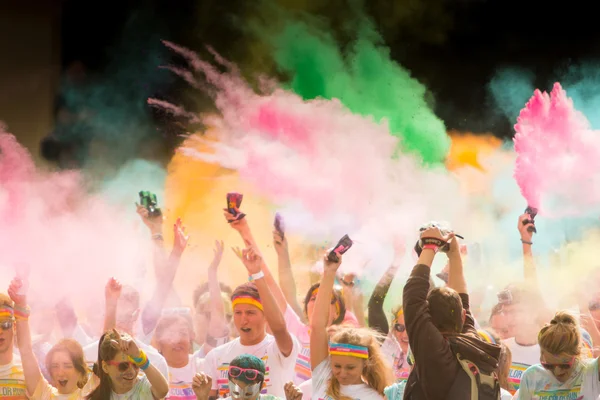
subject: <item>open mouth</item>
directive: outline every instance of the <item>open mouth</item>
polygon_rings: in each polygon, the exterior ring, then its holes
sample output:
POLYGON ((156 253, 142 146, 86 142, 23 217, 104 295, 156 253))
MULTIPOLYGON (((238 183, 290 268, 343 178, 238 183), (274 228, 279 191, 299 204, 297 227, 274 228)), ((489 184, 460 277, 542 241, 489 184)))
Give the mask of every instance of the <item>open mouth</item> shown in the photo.
POLYGON ((128 381, 133 381, 136 377, 136 375, 130 375, 132 376, 126 375, 128 376, 122 376, 123 380, 128 381))
POLYGON ((408 343, 409 342, 408 338, 402 338, 401 341, 405 343, 408 343))
POLYGON ((68 380, 58 380, 58 384, 62 387, 64 388, 68 384, 68 380))
POLYGON ((252 330, 249 328, 240 328, 240 332, 241 331, 245 333, 248 333, 252 330))

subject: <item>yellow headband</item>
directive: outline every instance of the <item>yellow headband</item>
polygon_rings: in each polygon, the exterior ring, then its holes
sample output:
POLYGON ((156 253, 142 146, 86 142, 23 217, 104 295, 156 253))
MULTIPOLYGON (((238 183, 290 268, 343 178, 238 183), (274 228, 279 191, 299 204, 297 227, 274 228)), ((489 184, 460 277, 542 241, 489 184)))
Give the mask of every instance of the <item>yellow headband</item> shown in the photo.
POLYGON ((396 319, 397 319, 401 316, 403 315, 403 308, 399 308, 401 309, 396 313, 396 319))
POLYGON ((256 299, 250 296, 238 296, 232 299, 232 308, 239 304, 246 304, 251 305, 256 307, 262 311, 264 311, 262 303, 256 299))

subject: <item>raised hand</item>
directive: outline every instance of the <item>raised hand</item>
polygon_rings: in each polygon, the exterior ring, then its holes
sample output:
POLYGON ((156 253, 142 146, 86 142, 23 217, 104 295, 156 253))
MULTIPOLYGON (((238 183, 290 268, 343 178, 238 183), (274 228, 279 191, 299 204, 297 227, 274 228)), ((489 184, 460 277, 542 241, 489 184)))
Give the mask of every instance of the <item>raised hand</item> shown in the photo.
POLYGON ((111 277, 107 283, 105 287, 105 298, 107 302, 111 302, 116 303, 120 297, 122 289, 122 285, 115 277, 111 277))
POLYGON ((13 278, 9 286, 8 290, 8 294, 11 299, 16 305, 24 307, 27 305, 26 293, 25 288, 24 282, 19 278, 13 278))
POLYGON ((224 250, 224 242, 222 241, 215 240, 215 246, 213 250, 213 259, 209 267, 209 269, 213 270, 217 270, 220 263, 221 262, 224 250))
POLYGON ((212 378, 204 373, 197 373, 194 377, 192 383, 192 388, 198 400, 207 400, 212 386, 212 378))
POLYGON ((179 255, 181 255, 187 247, 189 239, 189 235, 186 234, 181 218, 178 218, 176 222, 173 227, 174 231, 174 237, 173 252, 179 255))
POLYGON ((161 234, 162 230, 164 217, 162 216, 150 216, 148 210, 143 206, 137 203, 136 204, 136 211, 144 223, 150 230, 152 234, 161 234))

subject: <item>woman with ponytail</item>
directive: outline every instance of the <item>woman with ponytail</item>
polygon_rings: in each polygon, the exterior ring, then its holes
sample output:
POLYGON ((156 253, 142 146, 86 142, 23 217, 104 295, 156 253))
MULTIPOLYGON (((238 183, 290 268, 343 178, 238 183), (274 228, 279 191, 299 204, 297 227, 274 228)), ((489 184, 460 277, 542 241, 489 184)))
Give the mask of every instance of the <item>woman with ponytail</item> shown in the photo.
POLYGON ((325 255, 324 262, 324 271, 320 286, 315 303, 315 310, 323 310, 323 312, 314 313, 311 321, 310 344, 310 349, 312 376, 312 398, 322 400, 349 400, 358 398, 362 400, 380 400, 384 398, 384 388, 392 383, 391 368, 386 363, 380 349, 380 343, 377 332, 367 329, 341 327, 329 338, 327 331, 329 319, 330 300, 337 271, 341 263, 341 255, 337 254, 338 262, 333 262, 325 255))
POLYGON ((600 379, 598 365, 598 359, 585 360, 581 357, 583 345, 579 326, 575 317, 566 312, 558 312, 552 320, 541 329, 538 335, 538 342, 541 350, 540 364, 534 365, 528 368, 523 375, 519 390, 514 398, 520 400, 548 398, 565 399, 596 399, 600 394, 600 379))
POLYGON ((114 329, 101 336, 98 352, 98 360, 93 369, 98 385, 86 399, 91 400, 102 400, 125 399, 129 400, 162 399, 168 394, 169 386, 166 379, 155 366, 151 365, 145 353, 138 348, 134 340, 126 335, 122 335, 114 329), (144 373, 139 377, 140 369, 144 373))

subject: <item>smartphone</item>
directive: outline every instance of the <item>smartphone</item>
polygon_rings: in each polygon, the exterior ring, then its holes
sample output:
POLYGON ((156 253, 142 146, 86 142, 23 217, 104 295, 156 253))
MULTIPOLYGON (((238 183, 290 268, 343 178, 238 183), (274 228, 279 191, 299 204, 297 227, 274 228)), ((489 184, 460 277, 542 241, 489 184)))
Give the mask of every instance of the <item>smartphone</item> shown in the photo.
POLYGON ((276 213, 274 221, 274 228, 281 236, 283 240, 285 233, 284 231, 283 220, 282 216, 278 213, 276 213))
MULTIPOLYGON (((523 223, 525 225, 529 223, 535 224, 535 218, 538 212, 538 209, 533 207, 528 206, 524 212, 530 216, 530 220, 524 220, 523 223)), ((538 233, 535 227, 536 226, 531 226, 527 228, 528 232, 538 233)))
POLYGON ((229 213, 236 217, 238 216, 239 212, 237 211, 240 207, 242 203, 243 198, 243 194, 237 193, 228 193, 226 198, 227 200, 227 208, 229 213))
POLYGON ((147 209, 149 213, 149 217, 158 217, 162 216, 162 212, 158 206, 157 198, 156 194, 152 193, 148 191, 140 191, 139 194, 140 201, 140 205, 141 205, 147 209))
POLYGON ((328 255, 328 260, 332 262, 339 262, 339 258, 336 253, 343 254, 349 250, 353 246, 353 242, 348 235, 344 235, 333 249, 328 255))

